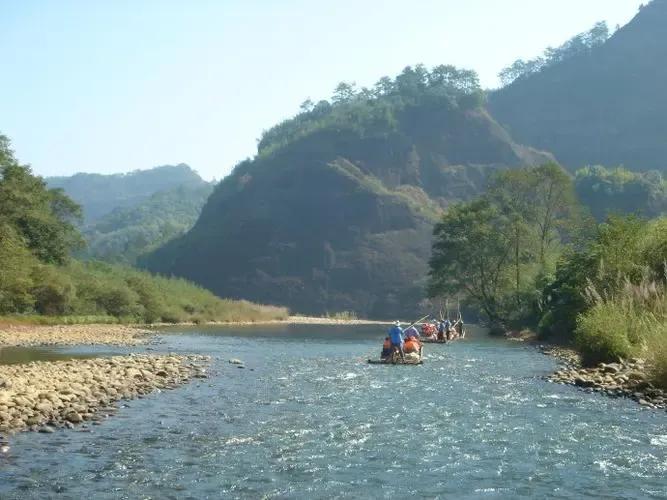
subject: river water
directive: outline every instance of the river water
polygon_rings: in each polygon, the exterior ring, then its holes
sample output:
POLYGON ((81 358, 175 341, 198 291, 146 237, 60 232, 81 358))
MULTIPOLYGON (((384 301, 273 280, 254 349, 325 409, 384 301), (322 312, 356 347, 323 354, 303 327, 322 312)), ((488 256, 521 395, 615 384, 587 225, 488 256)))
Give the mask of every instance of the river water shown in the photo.
MULTIPOLYGON (((448 345, 427 345, 424 366, 381 366, 365 364, 366 358, 378 356, 383 333, 373 326, 355 327, 297 326, 191 329, 166 333, 156 351, 205 353, 212 356, 211 377, 180 388, 132 401, 101 425, 49 434, 25 433, 12 437, 10 454, 0 457, 0 499, 54 498, 184 498, 450 498, 667 498, 667 413, 647 410, 629 401, 613 399, 546 382, 541 378, 555 368, 555 361, 519 344, 496 340, 474 331, 467 339, 448 345), (244 360, 245 370, 227 362, 231 357, 244 360)), ((59 349, 57 356, 82 355, 82 350, 59 349)))

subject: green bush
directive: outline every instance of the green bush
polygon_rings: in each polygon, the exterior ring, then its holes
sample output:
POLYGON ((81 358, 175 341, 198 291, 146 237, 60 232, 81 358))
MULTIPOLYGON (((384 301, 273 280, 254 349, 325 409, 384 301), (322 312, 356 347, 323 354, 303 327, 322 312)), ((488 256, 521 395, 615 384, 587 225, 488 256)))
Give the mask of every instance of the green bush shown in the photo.
POLYGON ((31 289, 31 293, 34 299, 34 308, 36 312, 46 315, 62 315, 69 314, 73 308, 73 302, 76 292, 73 284, 69 276, 59 272, 56 268, 49 266, 40 266, 35 269, 33 279, 35 286, 31 289))
POLYGON ((636 333, 628 330, 633 328, 631 319, 612 303, 598 305, 578 317, 575 335, 575 342, 582 355, 583 362, 588 365, 594 365, 601 362, 617 361, 622 358, 627 359, 633 355, 635 348, 628 339, 636 333))

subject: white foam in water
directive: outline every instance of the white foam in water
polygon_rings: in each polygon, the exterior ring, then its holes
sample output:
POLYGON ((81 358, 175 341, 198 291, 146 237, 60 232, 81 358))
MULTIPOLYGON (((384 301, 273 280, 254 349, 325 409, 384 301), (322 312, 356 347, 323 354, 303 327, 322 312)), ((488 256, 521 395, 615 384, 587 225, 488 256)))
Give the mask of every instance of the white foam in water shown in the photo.
POLYGON ((358 352, 372 346, 374 356, 384 336, 373 327, 339 329, 346 338, 338 342, 327 327, 307 327, 313 339, 326 338, 326 343, 276 338, 273 330, 255 326, 257 337, 246 335, 240 344, 237 337, 208 335, 205 344, 196 334, 166 335, 164 348, 210 355, 221 361, 238 354, 257 371, 216 372, 215 362, 207 383, 195 383, 134 402, 88 434, 66 430, 54 436, 29 433, 12 437, 12 462, 0 464, 0 499, 54 498, 54 485, 68 498, 162 498, 173 496, 196 498, 260 498, 270 496, 297 498, 410 498, 416 496, 454 498, 513 498, 527 491, 532 498, 578 498, 587 492, 598 492, 612 498, 637 498, 650 492, 654 497, 667 498, 665 415, 612 399, 604 400, 574 388, 549 384, 539 377, 555 367, 553 360, 538 353, 478 337, 450 346, 433 346, 425 363, 418 367, 369 366, 358 352), (81 481, 80 477, 95 477, 95 481, 81 481))
POLYGON ((657 436, 651 437, 650 442, 651 445, 667 447, 667 435, 659 435, 657 436))

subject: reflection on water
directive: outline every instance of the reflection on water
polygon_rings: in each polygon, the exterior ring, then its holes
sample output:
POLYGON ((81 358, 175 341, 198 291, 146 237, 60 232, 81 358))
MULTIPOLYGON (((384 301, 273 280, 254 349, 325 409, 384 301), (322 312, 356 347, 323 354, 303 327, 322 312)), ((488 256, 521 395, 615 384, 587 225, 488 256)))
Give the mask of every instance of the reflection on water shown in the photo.
POLYGON ((279 327, 193 330, 164 335, 163 350, 205 353, 213 356, 212 378, 132 402, 115 417, 88 432, 67 431, 53 435, 23 434, 14 438, 11 456, 0 460, 0 498, 337 498, 404 498, 410 496, 454 498, 579 498, 587 496, 633 498, 666 497, 667 427, 664 413, 647 411, 628 401, 610 399, 545 382, 540 377, 553 369, 554 361, 518 344, 505 343, 480 335, 447 346, 426 345, 426 364, 412 367, 372 366, 363 361, 379 353, 383 327, 279 327), (245 370, 228 363, 232 356, 245 360, 245 370))
POLYGON ((120 348, 88 346, 78 347, 63 347, 54 346, 50 347, 0 347, 0 365, 21 364, 36 361, 54 361, 90 358, 105 355, 112 355, 125 352, 127 349, 120 348))
POLYGON ((60 349, 44 348, 5 347, 0 349, 0 365, 5 364, 17 364, 26 363, 34 361, 53 361, 91 357, 86 354, 68 353, 60 349))

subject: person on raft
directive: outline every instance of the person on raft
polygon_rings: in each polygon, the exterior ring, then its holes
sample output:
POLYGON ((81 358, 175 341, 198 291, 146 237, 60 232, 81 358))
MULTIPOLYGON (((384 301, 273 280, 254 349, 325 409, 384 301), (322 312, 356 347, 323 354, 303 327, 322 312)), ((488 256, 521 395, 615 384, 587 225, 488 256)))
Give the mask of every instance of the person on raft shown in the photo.
POLYGON ((386 337, 383 343, 383 348, 381 354, 381 359, 384 360, 390 359, 393 353, 391 338, 389 337, 390 336, 386 337))
POLYGON ((396 321, 393 326, 389 331, 389 335, 393 349, 397 350, 400 354, 402 361, 406 360, 403 347, 403 331, 400 325, 400 321, 396 321))
POLYGON ((450 335, 451 323, 449 319, 443 319, 438 325, 438 337, 437 335, 438 340, 450 340, 450 335))
POLYGON ((406 341, 408 340, 406 339, 413 338, 418 339, 420 338, 420 334, 417 328, 414 325, 406 329, 404 333, 406 341))

